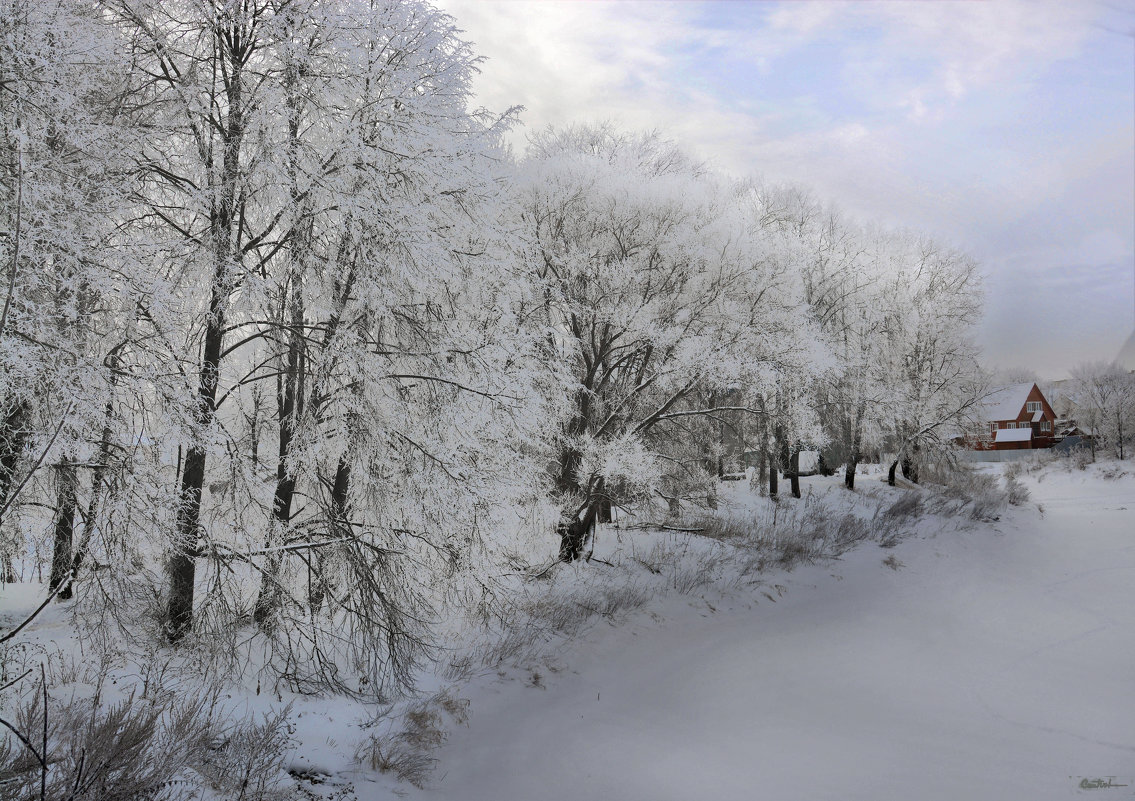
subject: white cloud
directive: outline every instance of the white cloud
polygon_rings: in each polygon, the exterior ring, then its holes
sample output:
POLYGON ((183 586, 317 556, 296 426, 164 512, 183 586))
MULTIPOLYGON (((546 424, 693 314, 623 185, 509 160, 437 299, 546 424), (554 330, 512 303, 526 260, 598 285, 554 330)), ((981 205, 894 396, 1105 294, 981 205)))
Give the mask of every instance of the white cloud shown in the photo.
MULTIPOLYGON (((727 171, 804 184, 857 215, 930 231, 974 252, 986 262, 995 280, 1022 287, 1021 270, 1041 276, 1047 288, 1059 281, 1062 299, 1112 306, 1060 273, 1088 258, 1114 267, 1094 275, 1114 280, 1115 259, 1131 258, 1131 129, 1102 130, 1076 96, 1061 97, 1048 117, 1037 116, 1050 91, 1039 82, 1092 55, 1091 48, 1115 46, 1129 70, 1131 41, 1100 39, 1099 20, 1115 13, 1093 2, 935 2, 735 4, 442 0, 487 60, 475 85, 481 103, 494 110, 522 104, 529 127, 611 119, 628 128, 659 128, 727 171), (728 81, 707 59, 752 66, 753 86, 729 86, 726 93, 705 75, 728 81), (1044 128, 1067 125, 1066 134, 1044 128)), ((1011 309, 991 300, 987 333, 996 352, 1041 341, 1043 333, 1015 335, 1011 309)), ((1114 96, 1130 114, 1130 84, 1114 96)), ((1131 28, 1131 15, 1105 25, 1131 28)), ((523 147, 523 131, 513 141, 523 147)))

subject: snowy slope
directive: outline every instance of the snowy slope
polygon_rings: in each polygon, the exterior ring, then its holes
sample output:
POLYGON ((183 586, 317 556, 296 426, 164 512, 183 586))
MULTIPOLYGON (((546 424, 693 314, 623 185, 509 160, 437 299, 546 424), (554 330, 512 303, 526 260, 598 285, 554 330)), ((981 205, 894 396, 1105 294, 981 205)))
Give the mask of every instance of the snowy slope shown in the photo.
POLYGON ((430 790, 409 792, 410 798, 467 800, 698 799, 1004 799, 1126 798, 1135 792, 1135 478, 1111 481, 1051 470, 1040 481, 1024 478, 1044 515, 1032 503, 990 526, 914 538, 889 551, 865 543, 835 564, 808 566, 775 580, 787 589, 775 604, 756 594, 757 604, 717 608, 681 599, 668 601, 662 624, 643 617, 629 627, 600 629, 570 657, 570 671, 545 678, 542 689, 511 680, 467 687, 472 713, 469 728, 458 729, 438 755, 441 766, 430 790), (1079 782, 1108 778, 1127 787, 1083 790, 1079 782), (901 564, 896 571, 882 563, 892 553, 901 564))

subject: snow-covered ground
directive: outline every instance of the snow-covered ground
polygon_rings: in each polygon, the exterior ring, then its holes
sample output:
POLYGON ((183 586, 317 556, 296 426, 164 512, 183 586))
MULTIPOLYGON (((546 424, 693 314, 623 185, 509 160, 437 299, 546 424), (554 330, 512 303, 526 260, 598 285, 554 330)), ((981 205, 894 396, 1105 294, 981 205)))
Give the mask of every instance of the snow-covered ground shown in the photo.
MULTIPOLYGON (((785 498, 775 509, 742 481, 723 484, 723 499, 735 519, 807 534, 809 516, 859 515, 878 541, 882 525, 909 535, 892 549, 865 539, 838 558, 795 567, 755 569, 745 548, 681 531, 603 530, 591 565, 557 566, 538 581, 519 581, 511 627, 492 633, 465 630, 454 620, 452 656, 469 655, 466 677, 422 675, 423 692, 441 691, 415 740, 427 747, 400 751, 413 700, 377 709, 344 697, 303 697, 261 687, 255 670, 225 690, 223 705, 234 722, 287 708, 287 744, 279 755, 276 799, 317 797, 369 801, 405 796, 420 801, 587 801, 775 799, 1028 800, 1135 796, 1135 471, 1112 463, 1077 472, 1055 464, 1021 476, 1032 497, 991 524, 960 515, 891 518, 876 512, 922 491, 882 487, 878 466, 848 494, 835 478, 809 478, 803 501, 785 498), (390 760, 403 753, 419 761, 427 789, 397 781, 390 760), (614 599, 622 605, 607 624, 602 609, 614 599), (577 613, 581 598, 601 611, 577 613), (382 759, 366 744, 378 736, 382 759), (505 647, 517 633, 521 648, 505 647)), ((45 663, 53 697, 90 694, 97 666, 86 665, 65 605, 51 605, 8 652, 15 672, 45 663)), ((0 630, 24 616, 43 594, 40 585, 0 586, 0 630)), ((155 672, 126 664, 109 671, 101 689, 108 704, 137 692, 138 675, 155 672)), ((168 691, 183 695, 193 664, 174 674, 167 657, 155 660, 168 691)), ((528 555, 538 561, 552 558, 554 540, 528 555)), ((1006 465, 979 468, 998 486, 1006 465)))
POLYGON ((408 792, 411 798, 509 801, 571 799, 811 799, 991 799, 1123 798, 1135 796, 1135 476, 1101 481, 1095 472, 1050 471, 1025 479, 1033 501, 986 526, 920 535, 888 551, 866 542, 836 562, 802 567, 775 580, 783 589, 774 603, 761 594, 725 605, 679 598, 623 627, 601 626, 565 659, 569 669, 538 681, 480 681, 463 691, 472 703, 469 726, 457 729, 437 755, 441 764, 428 790, 408 792), (1098 779, 1123 787, 1091 788, 1098 779))

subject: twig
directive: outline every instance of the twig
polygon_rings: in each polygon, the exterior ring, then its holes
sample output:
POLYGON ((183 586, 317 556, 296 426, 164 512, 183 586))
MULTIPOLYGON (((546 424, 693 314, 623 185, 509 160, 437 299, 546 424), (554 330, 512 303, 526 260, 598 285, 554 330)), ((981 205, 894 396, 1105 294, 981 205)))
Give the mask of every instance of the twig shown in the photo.
POLYGON ((37 617, 63 589, 71 584, 74 574, 74 564, 66 580, 60 583, 47 597, 28 617, 15 628, 0 638, 0 645, 14 637, 37 617))
POLYGON ((18 677, 10 681, 2 687, 0 687, 0 693, 12 686, 16 684, 32 672, 32 668, 28 668, 25 672, 18 677))
POLYGON ((550 563, 544 568, 539 572, 531 576, 531 578, 536 579, 542 578, 545 575, 555 566, 562 563, 562 559, 556 559, 550 563))
MULTIPOLYGON (((244 552, 238 552, 223 545, 212 545, 214 558, 245 559, 254 556, 265 555, 271 553, 287 552, 320 548, 355 541, 356 537, 346 537, 338 539, 310 542, 268 547, 261 549, 244 552), (220 553, 219 549, 228 550, 227 554, 220 553)), ((396 553, 391 551, 384 551, 384 553, 396 553)))
POLYGON ((32 743, 26 737, 4 718, 0 717, 0 724, 2 724, 15 734, 15 735, 33 755, 42 766, 45 762, 32 743))

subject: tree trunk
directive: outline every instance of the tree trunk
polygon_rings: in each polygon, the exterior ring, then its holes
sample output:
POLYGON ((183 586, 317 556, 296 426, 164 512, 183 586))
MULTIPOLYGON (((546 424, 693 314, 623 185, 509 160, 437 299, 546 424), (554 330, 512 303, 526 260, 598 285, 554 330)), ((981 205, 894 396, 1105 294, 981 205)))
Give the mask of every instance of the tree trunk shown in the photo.
POLYGON ((76 471, 74 465, 68 462, 63 462, 57 466, 57 511, 54 529, 52 566, 48 588, 51 593, 62 587, 56 596, 59 601, 72 598, 71 575, 73 559, 72 551, 74 539, 74 521, 77 503, 76 492, 76 471))
MULTIPOLYGON (((350 467, 346 452, 338 460, 335 476, 331 486, 331 496, 328 508, 329 519, 328 530, 332 539, 343 539, 351 534, 349 497, 350 477, 350 467)), ((326 598, 327 584, 323 567, 324 557, 322 549, 313 549, 309 563, 308 603, 313 612, 318 612, 326 598)))
POLYGON ((767 425, 762 425, 762 439, 760 451, 758 470, 758 484, 763 495, 769 482, 768 474, 769 470, 768 440, 767 425))
MULTIPOLYGON (((223 153, 219 184, 212 185, 217 192, 209 218, 208 239, 212 249, 213 271, 203 347, 195 421, 202 432, 213 423, 216 411, 216 394, 226 320, 226 306, 235 283, 231 276, 240 259, 239 248, 233 241, 242 144, 245 131, 243 79, 247 43, 234 31, 213 30, 214 43, 222 61, 227 61, 224 82, 227 116, 219 137, 223 153)), ((167 569, 169 594, 165 625, 167 639, 176 643, 191 629, 194 597, 195 563, 198 547, 200 514, 207 454, 196 435, 187 451, 181 481, 176 528, 167 569)))
POLYGON ((598 523, 611 523, 613 519, 612 508, 613 506, 610 491, 606 484, 605 480, 600 479, 595 490, 598 497, 597 517, 596 518, 598 523))
POLYGON ((770 470, 770 479, 769 486, 770 496, 776 497, 778 493, 778 484, 779 472, 783 469, 787 469, 789 463, 787 443, 782 426, 778 424, 774 428, 772 434, 772 446, 769 452, 770 470))
POLYGON ((860 403, 857 407, 851 439, 847 466, 845 472, 845 485, 847 489, 854 490, 855 476, 858 464, 862 457, 861 451, 863 430, 863 421, 866 411, 866 404, 860 403))
POLYGON ((790 481, 791 491, 794 498, 801 498, 800 482, 799 459, 799 450, 793 449, 789 459, 790 481))
POLYGON ((902 461, 902 473, 905 478, 916 484, 919 484, 919 473, 918 458, 919 446, 916 444, 912 446, 912 453, 903 457, 902 461))
POLYGON ((7 505, 15 476, 29 433, 28 425, 30 414, 30 407, 26 400, 18 400, 8 412, 3 421, 3 427, 0 431, 0 509, 7 505))
MULTIPOLYGON (((91 493, 88 503, 83 525, 83 535, 79 546, 75 549, 70 568, 72 583, 77 579, 79 570, 85 555, 86 548, 93 535, 105 490, 105 477, 108 470, 112 449, 113 402, 108 400, 105 406, 104 417, 104 425, 100 440, 98 462, 91 479, 91 493)), ((112 353, 108 360, 108 365, 113 368, 117 368, 118 362, 117 353, 112 353)), ((115 376, 111 373, 111 387, 115 385, 115 376)))
POLYGON ((198 446, 191 446, 187 452, 183 468, 175 534, 167 567, 169 594, 164 625, 167 638, 172 642, 178 642, 190 629, 192 624, 195 572, 195 560, 197 553, 199 519, 206 458, 204 450, 198 446))
POLYGON ((579 559, 582 555, 588 539, 592 533, 598 514, 598 501, 590 501, 582 514, 578 514, 568 523, 559 523, 558 530, 561 540, 559 557, 563 562, 571 562, 579 559))
MULTIPOLYGON (((206 463, 206 452, 196 439, 187 449, 181 477, 176 527, 167 568, 169 594, 165 625, 166 637, 172 642, 178 642, 191 628, 194 592, 195 566, 199 535, 199 522, 206 463)), ((203 430, 213 423, 225 319, 224 305, 227 299, 228 267, 227 259, 219 257, 215 269, 206 326, 195 416, 197 426, 203 430)))
POLYGON ((891 465, 888 472, 888 484, 892 487, 896 486, 896 471, 900 462, 897 458, 891 465))
MULTIPOLYGON (((291 473, 287 464, 298 421, 303 412, 303 374, 302 341, 303 309, 298 276, 293 275, 287 305, 291 310, 291 326, 286 357, 278 382, 277 398, 279 427, 277 465, 277 480, 270 526, 269 547, 285 539, 290 525, 297 477, 291 473)), ((260 587, 253 614, 254 622, 264 627, 278 606, 280 599, 279 576, 281 557, 280 552, 269 552, 261 571, 260 587)))

